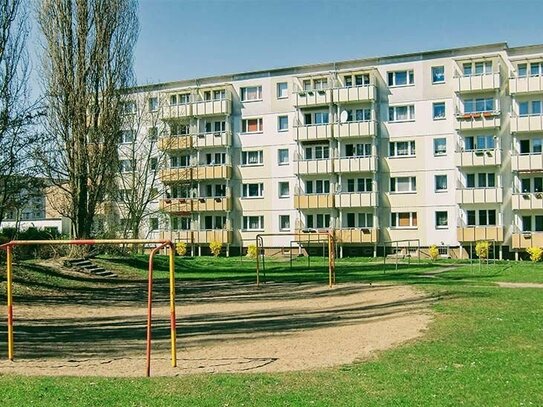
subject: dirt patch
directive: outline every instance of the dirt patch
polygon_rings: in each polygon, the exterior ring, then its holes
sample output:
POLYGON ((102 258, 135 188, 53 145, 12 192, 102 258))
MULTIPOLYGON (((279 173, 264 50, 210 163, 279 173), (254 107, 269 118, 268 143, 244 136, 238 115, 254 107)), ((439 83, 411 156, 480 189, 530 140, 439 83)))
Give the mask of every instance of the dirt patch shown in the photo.
POLYGON ((502 282, 497 282, 497 285, 504 288, 543 288, 543 283, 522 283, 502 282))
MULTIPOLYGON (((340 285, 332 289, 323 286, 291 284, 268 284, 262 288, 234 283, 194 283, 178 285, 178 367, 173 369, 170 365, 167 286, 157 287, 157 303, 153 311, 154 318, 152 375, 176 375, 190 373, 287 371, 330 367, 366 358, 374 352, 386 349, 421 336, 432 319, 428 307, 432 300, 408 286, 371 286, 360 284, 340 285)), ((92 293, 84 293, 88 303, 70 304, 65 298, 52 296, 29 302, 15 301, 15 362, 0 360, 0 374, 50 375, 143 376, 145 372, 145 330, 146 312, 144 295, 136 301, 126 302, 127 290, 134 289, 133 285, 125 288, 121 285, 115 288, 100 289, 94 302, 92 293)), ((2 338, 0 350, 3 359, 6 355, 5 342, 2 338)), ((0 336, 5 339, 5 318, 0 329, 0 336)), ((5 316, 5 306, 0 311, 5 316)))

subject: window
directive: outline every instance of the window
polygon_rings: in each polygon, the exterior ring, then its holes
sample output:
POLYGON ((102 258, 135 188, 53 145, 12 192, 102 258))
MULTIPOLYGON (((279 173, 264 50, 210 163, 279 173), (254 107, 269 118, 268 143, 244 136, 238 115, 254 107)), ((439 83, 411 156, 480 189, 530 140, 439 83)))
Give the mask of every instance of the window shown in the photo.
POLYGON ((492 72, 492 61, 482 61, 473 63, 471 62, 463 64, 463 72, 464 76, 480 75, 491 74, 492 72))
POLYGON ((213 100, 222 100, 226 99, 226 93, 225 89, 218 89, 213 91, 213 100))
POLYGON ((313 88, 316 90, 322 90, 327 88, 327 79, 325 78, 321 78, 319 79, 314 79, 313 84, 313 88))
POLYGON ((172 155, 174 156, 170 156, 170 168, 181 168, 188 167, 190 163, 190 156, 186 155, 172 155))
POLYGON ((330 157, 330 149, 328 145, 313 145, 315 146, 307 147, 305 149, 305 158, 306 160, 315 159, 329 159, 330 157))
POLYGON ((518 64, 517 67, 517 72, 519 77, 526 77, 527 75, 527 64, 525 63, 521 64, 518 64))
POLYGON ((222 165, 226 164, 226 153, 222 152, 223 153, 206 153, 205 158, 205 164, 208 165, 222 165))
POLYGON ((395 122, 408 121, 415 120, 415 109, 414 105, 408 105, 404 106, 395 106, 389 107, 389 122, 395 122))
POLYGON ((278 149, 278 165, 287 165, 289 162, 289 150, 287 149, 278 149))
POLYGON ((286 82, 279 82, 281 83, 277 83, 277 98, 279 99, 288 98, 288 83, 286 82))
POLYGON ((446 153, 447 148, 446 143, 446 138, 435 138, 434 141, 434 155, 445 155, 446 153))
POLYGON ((308 113, 304 114, 304 121, 305 125, 320 124, 325 124, 329 123, 329 113, 327 112, 317 112, 313 113, 308 113))
POLYGON ((148 130, 148 137, 149 141, 156 141, 158 138, 158 128, 156 127, 150 127, 148 130))
POLYGON ((150 162, 150 169, 153 171, 157 171, 158 169, 158 161, 157 157, 151 157, 150 162))
POLYGON ((247 198, 262 198, 264 192, 263 183, 250 183, 248 184, 242 184, 242 197, 247 198))
POLYGON ((281 231, 289 231, 290 229, 290 216, 288 215, 280 215, 279 218, 279 227, 281 231))
POLYGON ((407 156, 414 157, 416 153, 415 148, 415 141, 401 141, 397 142, 389 142, 389 157, 398 157, 407 156))
POLYGON ((357 179, 347 179, 347 192, 351 193, 354 192, 371 192, 373 188, 373 182, 371 178, 359 178, 357 179))
POLYGON ((311 228, 319 228, 317 229, 327 228, 330 226, 330 222, 331 218, 330 214, 318 214, 314 215, 307 215, 306 218, 306 227, 311 228))
POLYGON ((519 108, 519 116, 540 115, 541 115, 542 111, 542 104, 540 100, 532 100, 534 101, 529 101, 521 102, 518 104, 519 108))
POLYGON ((537 62, 533 63, 530 63, 530 76, 541 76, 543 73, 543 62, 537 62))
POLYGON ((170 105, 186 104, 191 102, 191 94, 189 93, 184 93, 180 94, 174 94, 170 95, 170 105))
POLYGON ((447 183, 447 175, 436 175, 435 178, 435 191, 438 192, 442 192, 447 191, 448 188, 447 183))
POLYGON ((148 108, 150 112, 153 112, 158 110, 158 98, 156 97, 150 97, 148 100, 148 108))
POLYGON ((171 219, 171 224, 172 230, 190 230, 191 219, 190 217, 186 217, 172 216, 171 219))
POLYGON ((371 144, 367 143, 363 143, 365 144, 346 144, 345 147, 345 156, 348 157, 367 157, 371 156, 371 144))
POLYGON ((468 226, 496 226, 496 210, 492 209, 487 210, 468 210, 467 212, 468 226))
POLYGON ((204 121, 203 124, 203 128, 205 133, 218 133, 226 131, 226 121, 204 121))
POLYGON ((370 213, 357 213, 359 214, 351 213, 346 213, 346 226, 349 228, 353 228, 357 227, 362 228, 373 228, 373 215, 370 213))
POLYGON ((534 177, 536 178, 524 178, 520 180, 521 182, 521 189, 523 193, 536 192, 543 192, 543 178, 539 177, 534 177))
POLYGON ((159 228, 159 219, 155 217, 153 217, 149 219, 150 230, 158 230, 159 228))
POLYGON ((530 216, 523 216, 522 219, 522 231, 543 231, 543 216, 541 215, 535 215, 534 217, 530 216), (536 222, 532 222, 532 218, 534 221, 536 222), (531 226, 535 224, 535 227, 531 226))
POLYGON ((392 177, 390 180, 390 191, 393 192, 399 193, 416 192, 416 177, 392 177))
POLYGON ((252 87, 247 87, 241 88, 241 101, 257 101, 262 100, 262 86, 254 86, 252 87))
POLYGON ((464 113, 473 113, 490 112, 494 111, 494 98, 478 98, 476 99, 468 99, 464 101, 464 113))
POLYGON ((467 188, 492 188, 496 187, 495 173, 478 173, 474 174, 472 173, 466 175, 466 184, 467 188))
POLYGON ((370 83, 370 79, 369 74, 355 74, 354 76, 352 75, 345 75, 343 78, 343 82, 345 87, 353 87, 353 84, 358 87, 359 86, 368 86, 370 83))
POLYGON ((263 130, 263 119, 261 118, 255 118, 253 119, 243 119, 242 122, 242 133, 251 133, 262 132, 263 130))
POLYGON ((278 186, 279 192, 279 198, 288 198, 290 195, 289 186, 289 182, 279 182, 278 186))
POLYGON ((223 229, 225 229, 227 224, 226 223, 226 216, 213 216, 209 215, 204 217, 204 230, 223 229))
POLYGON ((432 82, 433 84, 444 83, 445 81, 445 73, 444 66, 436 66, 431 68, 432 74, 432 82))
POLYGON ((444 119, 446 118, 445 109, 445 103, 443 102, 435 102, 437 103, 433 103, 433 119, 435 120, 444 119))
POLYGON ((243 216, 242 222, 242 226, 244 230, 263 230, 264 228, 264 217, 262 216, 243 216))
POLYGON ((495 148, 495 137, 491 135, 482 135, 478 136, 470 136, 465 138, 464 141, 465 151, 482 150, 490 150, 495 148))
POLYGON ((345 110, 347 113, 347 118, 346 122, 361 121, 370 121, 371 119, 371 112, 370 108, 363 108, 361 109, 355 109, 354 112, 354 116, 353 114, 353 110, 345 110))
POLYGON ((120 133, 120 141, 118 142, 125 144, 132 143, 134 140, 135 136, 135 132, 132 130, 122 130, 120 133))
POLYGON ((388 85, 392 87, 395 86, 399 86, 414 85, 414 70, 404 70, 402 71, 388 72, 388 85))
POLYGON ((436 211, 435 214, 435 224, 436 228, 447 228, 448 224, 448 212, 446 211, 436 211))
POLYGON ((522 140, 520 140, 520 153, 523 154, 540 153, 542 152, 542 148, 543 140, 542 138, 533 138, 522 140))
POLYGON ((288 116, 279 116, 278 119, 278 131, 288 131, 288 116))
POLYGON ((119 160, 119 166, 120 172, 125 173, 133 172, 135 168, 135 160, 119 160))
POLYGON ((121 104, 121 112, 124 114, 132 114, 136 113, 136 102, 134 101, 126 101, 121 104))
POLYGON ((257 151, 242 151, 242 155, 241 164, 244 165, 259 165, 263 164, 263 153, 262 149, 257 151))
POLYGON ((391 228, 412 228, 417 227, 417 212, 392 212, 391 215, 391 228))
POLYGON ((328 180, 307 180, 306 183, 306 191, 305 189, 306 194, 328 194, 330 191, 330 181, 328 180))

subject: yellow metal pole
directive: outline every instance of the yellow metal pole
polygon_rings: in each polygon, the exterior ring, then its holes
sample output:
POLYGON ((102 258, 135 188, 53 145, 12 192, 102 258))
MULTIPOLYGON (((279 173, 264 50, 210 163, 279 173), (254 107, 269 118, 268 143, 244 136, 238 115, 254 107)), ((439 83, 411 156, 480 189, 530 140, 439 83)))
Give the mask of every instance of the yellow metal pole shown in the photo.
POLYGON ((331 247, 331 236, 329 233, 328 238, 328 254, 329 272, 329 286, 330 288, 333 286, 332 275, 331 254, 332 256, 331 247))
POLYGON ((256 240, 256 286, 259 287, 260 280, 259 275, 259 258, 260 254, 259 243, 259 239, 257 235, 256 240))
POLYGON ((13 286, 12 281, 13 277, 12 268, 12 247, 8 246, 6 251, 7 253, 7 301, 8 323, 8 360, 13 361, 14 346, 13 325, 13 286))
POLYGON ((177 358, 176 335, 176 321, 175 298, 175 247, 173 243, 170 243, 169 263, 170 291, 170 314, 171 322, 170 320, 171 332, 171 361, 172 367, 177 367, 177 358))

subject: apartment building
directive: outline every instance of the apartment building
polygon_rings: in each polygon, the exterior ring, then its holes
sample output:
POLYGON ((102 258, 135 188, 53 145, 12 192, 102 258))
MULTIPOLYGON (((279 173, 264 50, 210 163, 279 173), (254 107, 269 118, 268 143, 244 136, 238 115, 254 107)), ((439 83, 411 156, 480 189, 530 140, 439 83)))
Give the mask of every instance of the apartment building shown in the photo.
POLYGON ((156 151, 162 195, 154 205, 151 235, 187 242, 194 255, 205 252, 211 241, 221 241, 230 255, 254 243, 257 233, 275 234, 264 239, 265 247, 288 248, 305 244, 313 231, 333 230, 340 255, 376 255, 382 245, 421 246, 439 245, 447 255, 468 256, 478 240, 492 241, 498 257, 509 257, 531 246, 543 246, 543 45, 509 48, 506 43, 495 44, 244 73, 145 86, 135 90, 134 96, 148 95, 143 107, 152 105, 159 115, 161 129, 156 151))

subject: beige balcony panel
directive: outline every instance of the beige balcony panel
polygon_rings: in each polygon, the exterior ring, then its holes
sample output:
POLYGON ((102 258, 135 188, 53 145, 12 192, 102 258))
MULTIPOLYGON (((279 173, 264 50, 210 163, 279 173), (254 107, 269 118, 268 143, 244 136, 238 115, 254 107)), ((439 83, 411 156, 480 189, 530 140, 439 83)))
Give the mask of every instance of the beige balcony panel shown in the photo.
POLYGON ((172 240, 174 243, 179 242, 184 242, 188 244, 193 243, 193 231, 189 230, 178 230, 174 231, 160 231, 160 239, 165 239, 172 240))
POLYGON ((501 121, 499 116, 495 115, 486 115, 486 116, 482 114, 474 117, 470 115, 461 116, 457 116, 455 126, 456 130, 471 130, 490 129, 499 128, 501 125, 501 121))
POLYGON ((179 118, 184 118, 192 116, 193 113, 192 104, 181 104, 177 105, 169 105, 165 107, 162 111, 164 119, 179 118))
POLYGON ((192 147, 192 140, 191 136, 171 136, 163 137, 159 138, 158 143, 158 147, 160 150, 169 151, 188 149, 192 147))
POLYGON ((346 173, 371 172, 376 172, 376 162, 377 158, 374 156, 370 157, 352 157, 336 159, 334 161, 334 168, 335 172, 346 173))
POLYGON ((324 159, 320 160, 301 160, 297 161, 297 165, 295 168, 296 173, 301 175, 310 174, 329 174, 333 172, 333 160, 329 159, 324 159))
POLYGON ((170 168, 168 169, 164 169, 160 171, 159 176, 160 180, 165 183, 171 182, 182 181, 190 180, 191 176, 191 168, 170 168))
POLYGON ((530 154, 514 155, 511 157, 512 171, 522 171, 526 172, 535 171, 539 171, 543 170, 543 154, 539 153, 534 154, 530 154))
POLYGON ((165 212, 170 213, 187 213, 193 211, 193 203, 191 199, 177 198, 172 198, 170 199, 161 199, 159 202, 159 209, 165 212))
POLYGON ((522 117, 515 116, 511 117, 511 132, 515 133, 530 132, 539 131, 543 131, 543 115, 533 115, 531 116, 520 116, 522 117))
POLYGON ((510 93, 512 94, 543 93, 543 76, 528 76, 526 77, 510 78, 509 81, 510 93))
POLYGON ((341 88, 337 88, 333 89, 333 97, 335 103, 347 103, 352 102, 371 101, 376 99, 376 89, 375 85, 369 85, 367 86, 347 87, 341 88))
POLYGON ((512 210, 543 210, 543 193, 527 193, 521 194, 516 193, 512 195, 512 210))
POLYGON ((378 243, 378 228, 354 228, 352 229, 341 229, 335 231, 335 236, 337 243, 347 244, 378 243))
POLYGON ((328 235, 328 229, 317 229, 317 233, 304 232, 303 230, 296 230, 295 240, 303 245, 304 244, 317 244, 317 243, 322 245, 324 242, 326 245, 329 239, 328 235))
POLYGON ((196 134, 192 136, 192 145, 197 148, 227 147, 231 145, 231 132, 213 132, 211 133, 204 133, 196 134))
POLYGON ((297 209, 309 209, 334 208, 334 195, 330 194, 317 194, 313 195, 294 195, 294 207, 297 209))
POLYGON ((543 232, 526 232, 522 233, 512 233, 512 249, 524 249, 532 247, 543 247, 543 232))
POLYGON ((335 203, 338 208, 344 208, 367 207, 376 207, 377 205, 378 196, 376 192, 355 192, 351 193, 343 193, 337 194, 335 199, 335 203))
POLYGON ((503 241, 504 235, 504 231, 503 227, 499 226, 476 226, 472 227, 457 227, 457 238, 459 242, 476 242, 484 240, 491 241, 495 241, 499 242, 503 241))
POLYGON ((324 89, 322 90, 318 90, 306 91, 300 92, 296 94, 296 107, 308 107, 313 106, 326 105, 332 103, 332 93, 331 89, 324 89))
POLYGON ((339 138, 345 138, 368 137, 372 137, 376 135, 377 123, 374 119, 369 121, 362 121, 342 123, 338 124, 338 132, 336 136, 339 138))
POLYGON ((470 151, 456 152, 455 154, 456 166, 462 167, 481 166, 494 166, 501 165, 502 157, 501 150, 476 150, 474 151, 470 151))
POLYGON ((220 100, 204 101, 193 103, 193 116, 206 116, 225 115, 229 115, 231 112, 231 100, 227 99, 222 99, 220 100))
POLYGON ((194 243, 199 244, 208 244, 214 241, 217 241, 221 243, 226 244, 232 243, 232 231, 228 230, 220 229, 216 229, 212 230, 200 230, 194 231, 194 243))
POLYGON ((230 211, 232 206, 232 201, 230 197, 219 197, 215 198, 197 198, 193 200, 193 210, 196 212, 219 211, 230 211))
POLYGON ((301 126, 297 127, 298 141, 321 140, 327 140, 332 138, 332 124, 321 124, 319 125, 315 125, 301 126))
POLYGON ((217 165, 215 166, 205 166, 197 167, 193 168, 193 179, 197 180, 222 179, 231 178, 232 167, 227 165, 217 165))
POLYGON ((503 188, 475 188, 471 189, 465 188, 463 189, 456 189, 456 200, 458 204, 474 204, 497 203, 501 203, 503 200, 503 188))
POLYGON ((500 73, 493 73, 489 74, 468 76, 463 76, 455 78, 454 83, 454 92, 477 92, 481 91, 492 90, 500 88, 500 73))

